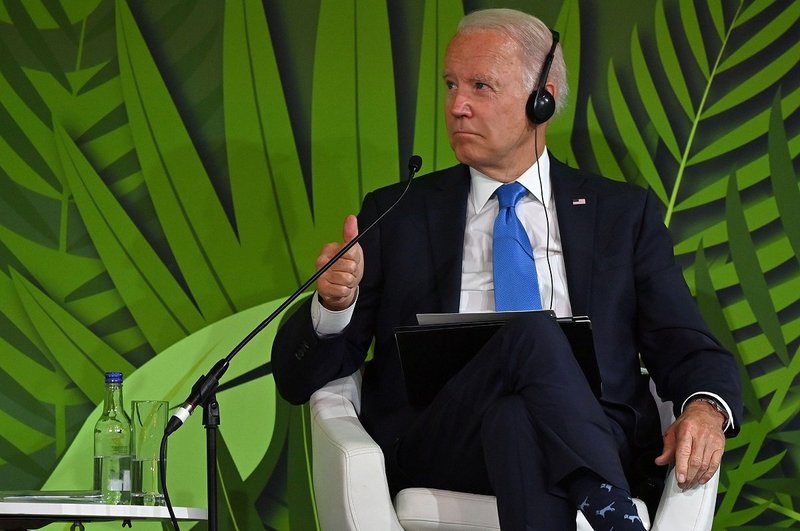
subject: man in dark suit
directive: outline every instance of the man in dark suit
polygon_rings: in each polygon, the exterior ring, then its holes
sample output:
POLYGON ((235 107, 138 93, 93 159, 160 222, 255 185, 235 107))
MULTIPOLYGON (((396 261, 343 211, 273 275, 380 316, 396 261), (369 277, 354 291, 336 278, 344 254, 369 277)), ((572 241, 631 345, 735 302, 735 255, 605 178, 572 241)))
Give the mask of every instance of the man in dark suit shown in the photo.
MULTIPOLYGON (((709 480, 719 466, 727 434, 734 434, 741 422, 740 391, 735 361, 708 332, 685 284, 655 197, 642 189, 569 168, 552 157, 545 148, 545 131, 553 109, 561 106, 567 89, 565 69, 556 34, 534 17, 512 10, 485 10, 466 16, 445 56, 446 118, 450 143, 461 165, 416 179, 402 202, 318 281, 316 294, 287 320, 274 341, 272 360, 277 388, 289 402, 302 403, 327 382, 364 367, 361 422, 384 450, 391 490, 413 485, 496 494, 503 529, 568 529, 574 526, 575 508, 581 509, 596 529, 637 529, 628 497, 631 478, 660 433, 656 408, 640 372, 640 355, 664 399, 674 401, 677 419, 665 435, 657 464, 674 463, 678 484, 687 489, 709 480), (599 398, 592 393, 556 321, 541 314, 527 315, 506 324, 422 411, 409 406, 393 336, 396 326, 415 324, 417 313, 484 311, 507 308, 505 297, 520 297, 562 316, 587 315, 592 319, 596 352, 604 387, 599 398), (522 231, 529 264, 506 265, 499 238, 501 217, 522 231), (502 205, 498 199, 508 187, 513 185, 516 204, 502 205), (374 357, 363 364, 374 341, 374 357)), ((401 192, 398 184, 367 194, 358 218, 349 215, 344 227, 345 244, 389 207, 401 192)), ((337 242, 324 247, 316 263, 319 268, 344 245, 337 242)))

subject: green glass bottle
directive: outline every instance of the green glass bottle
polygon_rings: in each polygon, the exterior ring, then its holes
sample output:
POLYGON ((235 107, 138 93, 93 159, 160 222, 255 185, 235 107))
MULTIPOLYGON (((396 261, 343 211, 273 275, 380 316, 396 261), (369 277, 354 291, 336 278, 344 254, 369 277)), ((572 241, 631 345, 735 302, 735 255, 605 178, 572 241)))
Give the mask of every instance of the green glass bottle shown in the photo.
POLYGON ((110 504, 129 504, 131 500, 131 422, 123 407, 122 387, 123 375, 119 372, 106 372, 105 377, 106 389, 103 412, 94 428, 94 477, 93 486, 95 490, 101 492, 103 503, 110 504))

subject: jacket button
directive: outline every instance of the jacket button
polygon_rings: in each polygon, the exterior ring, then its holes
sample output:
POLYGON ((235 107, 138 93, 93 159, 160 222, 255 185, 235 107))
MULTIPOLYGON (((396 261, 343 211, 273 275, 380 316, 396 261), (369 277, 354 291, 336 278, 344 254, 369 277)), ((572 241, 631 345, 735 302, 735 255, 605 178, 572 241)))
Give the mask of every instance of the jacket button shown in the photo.
POLYGON ((307 341, 303 341, 295 353, 295 356, 298 360, 302 359, 307 352, 309 348, 309 345, 307 341))

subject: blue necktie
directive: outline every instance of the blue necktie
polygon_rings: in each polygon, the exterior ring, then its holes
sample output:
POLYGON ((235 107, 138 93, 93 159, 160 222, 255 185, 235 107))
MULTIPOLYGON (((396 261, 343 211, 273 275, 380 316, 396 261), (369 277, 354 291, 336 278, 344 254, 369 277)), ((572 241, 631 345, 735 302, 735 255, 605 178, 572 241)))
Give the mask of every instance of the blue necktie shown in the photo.
POLYGON ((497 311, 518 310, 534 310, 542 308, 538 281, 532 249, 527 235, 515 211, 516 203, 529 192, 517 181, 500 186, 495 192, 499 202, 499 211, 494 225, 493 246, 493 261, 495 306, 497 311))

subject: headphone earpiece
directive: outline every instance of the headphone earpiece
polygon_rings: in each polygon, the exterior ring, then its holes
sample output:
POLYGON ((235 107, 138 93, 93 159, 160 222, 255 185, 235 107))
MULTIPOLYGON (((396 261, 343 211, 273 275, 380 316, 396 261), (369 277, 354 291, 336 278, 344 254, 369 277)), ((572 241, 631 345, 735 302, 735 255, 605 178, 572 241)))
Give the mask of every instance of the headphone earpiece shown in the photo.
POLYGON ((529 120, 535 124, 540 124, 545 122, 551 118, 555 111, 555 98, 545 87, 554 57, 556 47, 559 41, 559 33, 551 29, 553 40, 551 47, 543 63, 536 89, 532 92, 527 101, 526 106, 526 113, 529 120))

